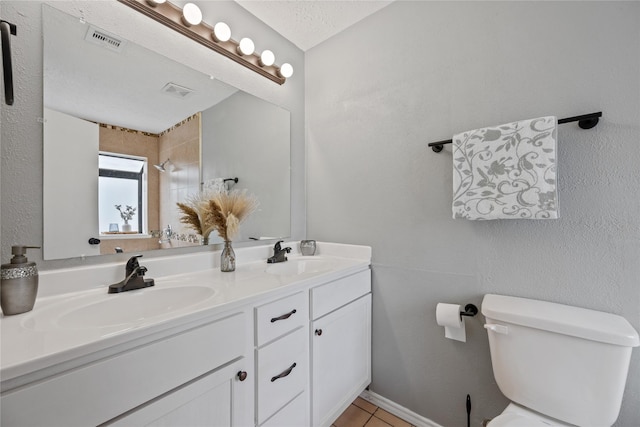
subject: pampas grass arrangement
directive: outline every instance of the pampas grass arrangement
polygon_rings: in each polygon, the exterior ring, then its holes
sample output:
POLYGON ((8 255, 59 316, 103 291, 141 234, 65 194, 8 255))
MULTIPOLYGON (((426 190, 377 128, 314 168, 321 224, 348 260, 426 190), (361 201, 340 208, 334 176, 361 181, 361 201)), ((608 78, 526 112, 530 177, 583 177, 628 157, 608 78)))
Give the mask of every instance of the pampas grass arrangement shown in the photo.
POLYGON ((225 241, 231 241, 238 233, 240 224, 258 207, 258 202, 255 196, 247 194, 245 190, 233 190, 229 192, 204 192, 191 197, 186 203, 176 203, 182 214, 180 222, 190 227, 206 239, 213 230, 225 241))

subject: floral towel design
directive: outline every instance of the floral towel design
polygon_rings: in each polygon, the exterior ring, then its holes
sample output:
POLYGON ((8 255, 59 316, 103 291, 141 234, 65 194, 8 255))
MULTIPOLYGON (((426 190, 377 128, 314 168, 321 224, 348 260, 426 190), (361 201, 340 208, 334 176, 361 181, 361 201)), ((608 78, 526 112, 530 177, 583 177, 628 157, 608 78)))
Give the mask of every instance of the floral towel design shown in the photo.
POLYGON ((203 182, 203 189, 208 190, 210 190, 214 192, 228 192, 227 187, 223 179, 224 178, 213 178, 215 179, 210 179, 203 182))
POLYGON ((453 137, 453 218, 463 218, 473 220, 506 219, 558 219, 556 183, 556 135, 557 119, 553 116, 548 116, 464 132, 453 137))

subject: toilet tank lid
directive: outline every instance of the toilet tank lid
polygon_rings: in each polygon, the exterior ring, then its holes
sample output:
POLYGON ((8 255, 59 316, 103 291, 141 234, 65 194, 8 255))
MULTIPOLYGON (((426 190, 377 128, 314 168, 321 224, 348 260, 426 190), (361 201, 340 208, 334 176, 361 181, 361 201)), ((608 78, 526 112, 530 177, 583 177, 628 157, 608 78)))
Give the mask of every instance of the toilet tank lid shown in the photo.
POLYGON ((640 345, 640 340, 637 332, 626 319, 620 316, 608 313, 560 304, 524 298, 487 294, 483 299, 481 312, 487 318, 508 323, 535 328, 605 343, 628 347, 636 347, 640 345))

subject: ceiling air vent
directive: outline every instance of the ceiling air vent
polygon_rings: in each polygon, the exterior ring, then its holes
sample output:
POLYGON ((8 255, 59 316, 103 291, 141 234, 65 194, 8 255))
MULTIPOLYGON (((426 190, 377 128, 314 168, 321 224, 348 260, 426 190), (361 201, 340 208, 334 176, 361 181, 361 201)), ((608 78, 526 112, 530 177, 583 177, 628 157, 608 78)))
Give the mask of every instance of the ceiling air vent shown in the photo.
POLYGON ((89 42, 109 49, 118 52, 122 51, 123 48, 126 43, 126 41, 119 38, 105 31, 90 25, 86 35, 85 40, 89 42))
POLYGON ((175 97, 183 99, 186 98, 194 92, 193 90, 186 87, 175 84, 176 83, 168 82, 161 90, 166 93, 175 97))

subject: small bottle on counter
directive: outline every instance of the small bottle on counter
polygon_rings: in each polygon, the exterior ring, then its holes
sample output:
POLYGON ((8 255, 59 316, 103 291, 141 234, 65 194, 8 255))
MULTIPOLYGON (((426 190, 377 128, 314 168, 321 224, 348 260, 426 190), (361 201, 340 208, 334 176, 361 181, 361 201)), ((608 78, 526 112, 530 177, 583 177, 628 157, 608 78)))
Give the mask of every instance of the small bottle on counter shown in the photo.
POLYGON ((4 315, 13 315, 23 313, 32 310, 36 299, 38 287, 38 271, 35 262, 29 262, 26 256, 26 250, 40 247, 32 246, 17 245, 12 247, 12 258, 10 263, 1 265, 0 300, 0 306, 4 315))

